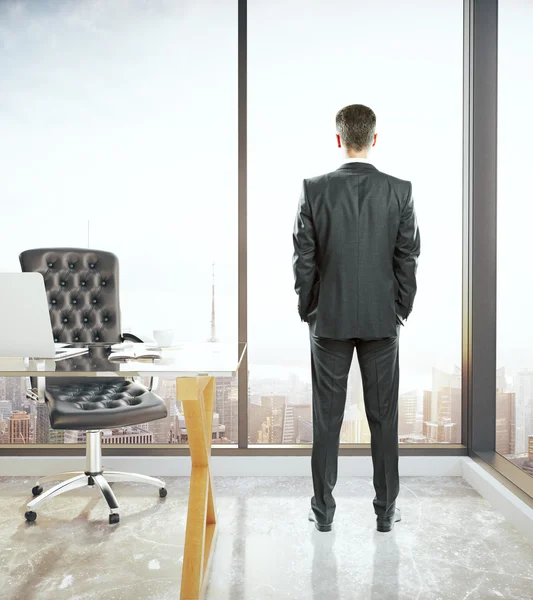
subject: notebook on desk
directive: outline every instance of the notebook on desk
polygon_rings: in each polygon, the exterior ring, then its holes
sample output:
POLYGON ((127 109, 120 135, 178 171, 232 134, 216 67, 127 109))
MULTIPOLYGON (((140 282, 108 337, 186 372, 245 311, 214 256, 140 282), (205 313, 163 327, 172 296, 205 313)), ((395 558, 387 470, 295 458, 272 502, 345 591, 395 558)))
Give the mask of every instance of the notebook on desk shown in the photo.
POLYGON ((80 347, 72 348, 65 344, 55 344, 55 356, 54 358, 56 361, 63 360, 88 353, 88 347, 80 347))
POLYGON ((155 347, 150 347, 143 343, 130 343, 128 344, 117 344, 111 347, 111 353, 108 357, 110 361, 126 361, 130 360, 137 361, 150 361, 161 358, 161 351, 155 347))

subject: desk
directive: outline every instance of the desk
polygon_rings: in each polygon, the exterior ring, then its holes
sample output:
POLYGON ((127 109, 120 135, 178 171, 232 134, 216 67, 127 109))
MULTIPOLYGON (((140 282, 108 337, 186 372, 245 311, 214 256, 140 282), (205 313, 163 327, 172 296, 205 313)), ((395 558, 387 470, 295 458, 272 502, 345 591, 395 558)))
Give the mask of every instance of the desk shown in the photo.
POLYGON ((204 597, 207 580, 207 575, 216 536, 216 516, 215 500, 210 462, 212 433, 212 422, 215 394, 215 377, 220 376, 231 376, 236 374, 246 350, 245 344, 200 343, 196 344, 183 344, 163 351, 161 359, 151 362, 109 362, 109 347, 103 344, 91 345, 88 355, 77 356, 63 361, 27 359, 0 359, 0 376, 9 377, 96 377, 120 376, 124 377, 151 376, 176 377, 177 400, 182 402, 187 430, 192 464, 181 585, 181 600, 195 600, 204 597))

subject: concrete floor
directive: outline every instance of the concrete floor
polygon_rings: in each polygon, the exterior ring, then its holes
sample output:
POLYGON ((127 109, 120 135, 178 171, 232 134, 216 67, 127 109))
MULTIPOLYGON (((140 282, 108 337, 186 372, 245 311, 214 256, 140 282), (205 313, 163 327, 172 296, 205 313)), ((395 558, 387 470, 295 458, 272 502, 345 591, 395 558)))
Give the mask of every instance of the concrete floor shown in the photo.
MULTIPOLYGON (((318 533, 307 519, 311 482, 309 478, 215 478, 219 516, 219 529, 206 600, 414 600, 533 599, 533 546, 460 478, 404 478, 399 504, 404 518, 392 534, 377 534, 371 504, 373 493, 370 478, 351 478, 340 481, 335 492, 338 504, 334 533, 318 533)), ((0 596, 4 600, 148 600, 179 599, 188 481, 183 478, 168 479, 169 497, 159 500, 157 490, 136 484, 113 484, 121 506, 121 523, 116 527, 107 524, 107 508, 95 490, 83 489, 52 500, 40 508, 36 523, 27 525, 22 514, 33 480, 2 478, 0 484, 0 596)))

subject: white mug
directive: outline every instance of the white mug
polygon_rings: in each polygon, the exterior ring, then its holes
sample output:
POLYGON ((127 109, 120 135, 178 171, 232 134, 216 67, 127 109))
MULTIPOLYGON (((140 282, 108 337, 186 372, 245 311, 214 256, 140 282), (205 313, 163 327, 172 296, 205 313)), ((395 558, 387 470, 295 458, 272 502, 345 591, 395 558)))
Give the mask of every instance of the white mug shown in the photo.
POLYGON ((174 339, 174 331, 171 329, 161 329, 159 330, 154 330, 153 335, 155 342, 161 347, 170 347, 174 339))

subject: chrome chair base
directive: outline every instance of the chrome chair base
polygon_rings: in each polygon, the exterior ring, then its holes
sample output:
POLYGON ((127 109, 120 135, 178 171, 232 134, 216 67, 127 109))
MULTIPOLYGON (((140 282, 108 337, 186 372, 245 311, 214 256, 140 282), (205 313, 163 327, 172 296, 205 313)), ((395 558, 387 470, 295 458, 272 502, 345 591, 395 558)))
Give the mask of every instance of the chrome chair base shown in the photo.
POLYGON ((119 523, 119 504, 109 483, 116 482, 135 482, 149 484, 159 488, 159 494, 162 499, 168 495, 164 481, 153 477, 140 474, 109 470, 104 470, 101 465, 101 442, 100 431, 89 431, 87 435, 87 470, 66 472, 41 478, 37 484, 31 491, 35 497, 27 504, 26 521, 34 522, 37 516, 34 509, 39 505, 49 499, 69 491, 86 486, 96 486, 110 508, 109 524, 119 523), (46 491, 41 487, 42 482, 61 481, 46 491))

